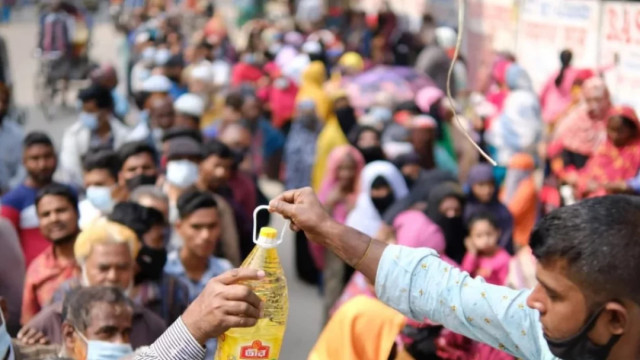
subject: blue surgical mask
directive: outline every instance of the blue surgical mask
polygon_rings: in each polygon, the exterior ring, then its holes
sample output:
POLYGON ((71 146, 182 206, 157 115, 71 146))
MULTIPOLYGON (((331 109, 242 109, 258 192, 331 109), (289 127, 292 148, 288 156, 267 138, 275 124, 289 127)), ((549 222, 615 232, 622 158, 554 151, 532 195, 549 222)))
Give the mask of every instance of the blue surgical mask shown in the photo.
POLYGON ((110 213, 114 205, 114 203, 111 194, 112 190, 111 187, 103 186, 89 186, 86 190, 86 197, 89 202, 96 208, 105 214, 110 213))
POLYGON ((7 330, 7 326, 2 312, 0 309, 0 317, 2 324, 0 327, 0 359, 4 359, 13 360, 15 359, 15 355, 12 346, 11 338, 7 330), (7 354, 9 354, 8 359, 7 354))
POLYGON ((196 182, 199 176, 198 165, 188 160, 173 160, 168 162, 167 166, 167 170, 166 179, 170 184, 182 189, 188 188, 196 182))
POLYGON ((83 124, 86 127, 90 130, 96 130, 98 126, 98 119, 97 115, 98 114, 85 112, 84 111, 79 114, 79 119, 83 124))
POLYGON ((95 340, 88 340, 80 331, 76 330, 76 331, 79 336, 87 345, 87 360, 118 360, 134 352, 130 344, 121 344, 95 340))

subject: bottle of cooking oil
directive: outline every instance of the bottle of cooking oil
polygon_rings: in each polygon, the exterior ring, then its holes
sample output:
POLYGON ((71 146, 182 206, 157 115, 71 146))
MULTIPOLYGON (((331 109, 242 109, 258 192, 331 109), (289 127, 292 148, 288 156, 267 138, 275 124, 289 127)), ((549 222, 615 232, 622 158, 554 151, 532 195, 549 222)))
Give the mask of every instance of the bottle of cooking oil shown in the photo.
POLYGON ((219 337, 215 360, 278 360, 285 331, 288 314, 288 293, 286 279, 278 255, 276 247, 283 239, 277 239, 278 233, 276 229, 268 227, 262 227, 256 245, 248 257, 242 263, 241 267, 261 270, 265 271, 265 277, 260 280, 244 282, 264 301, 264 316, 253 328, 239 328, 231 329, 219 337))

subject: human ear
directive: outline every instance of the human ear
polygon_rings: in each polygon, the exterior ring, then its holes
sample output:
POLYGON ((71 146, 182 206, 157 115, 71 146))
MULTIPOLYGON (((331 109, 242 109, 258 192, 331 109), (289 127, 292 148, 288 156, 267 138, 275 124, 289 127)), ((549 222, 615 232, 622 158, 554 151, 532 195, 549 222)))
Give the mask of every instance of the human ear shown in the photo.
POLYGON ((607 315, 607 327, 609 331, 612 335, 623 335, 628 324, 629 318, 629 313, 626 307, 622 304, 618 302, 610 302, 605 305, 604 311, 607 315))

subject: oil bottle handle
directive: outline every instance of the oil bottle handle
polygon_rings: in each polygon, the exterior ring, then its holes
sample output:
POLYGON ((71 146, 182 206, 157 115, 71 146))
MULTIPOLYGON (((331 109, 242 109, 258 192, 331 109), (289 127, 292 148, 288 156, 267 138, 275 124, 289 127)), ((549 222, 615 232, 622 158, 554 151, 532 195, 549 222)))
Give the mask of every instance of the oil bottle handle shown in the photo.
MULTIPOLYGON (((263 210, 268 211, 270 206, 263 205, 256 207, 253 213, 253 241, 256 245, 258 243, 257 224, 257 216, 259 212, 263 210)), ((284 234, 286 230, 290 225, 290 220, 286 220, 281 231, 280 236, 275 245, 276 246, 280 245, 284 239, 284 234)))

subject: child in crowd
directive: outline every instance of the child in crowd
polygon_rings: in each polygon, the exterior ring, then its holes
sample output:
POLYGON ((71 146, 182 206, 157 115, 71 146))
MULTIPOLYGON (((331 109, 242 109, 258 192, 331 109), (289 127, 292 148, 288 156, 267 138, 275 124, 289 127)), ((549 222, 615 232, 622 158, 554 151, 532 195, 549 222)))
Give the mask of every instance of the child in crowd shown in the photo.
POLYGON ((498 240, 500 236, 500 230, 494 218, 488 213, 481 213, 471 218, 468 224, 469 232, 469 236, 466 241, 467 252, 462 262, 462 269, 474 277, 481 276, 489 283, 497 285, 503 285, 508 275, 510 256, 506 251, 498 245, 498 240))

